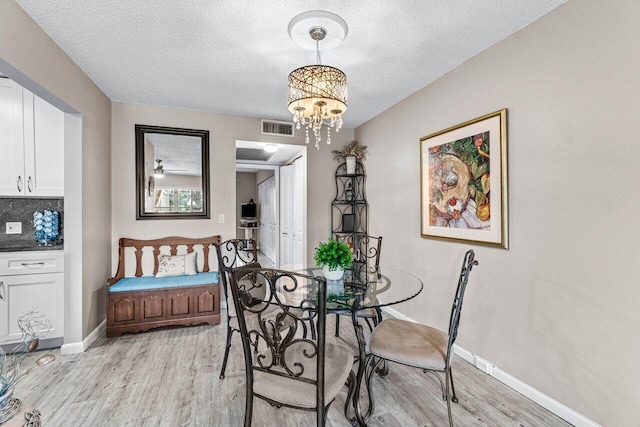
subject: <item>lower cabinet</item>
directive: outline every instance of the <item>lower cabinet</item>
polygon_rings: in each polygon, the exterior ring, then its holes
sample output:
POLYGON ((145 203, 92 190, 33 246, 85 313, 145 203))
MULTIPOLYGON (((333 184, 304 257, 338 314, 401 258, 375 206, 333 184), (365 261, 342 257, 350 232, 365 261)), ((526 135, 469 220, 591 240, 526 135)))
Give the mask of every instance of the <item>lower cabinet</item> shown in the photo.
MULTIPOLYGON (((36 253, 21 253, 14 256, 5 254, 0 255, 0 262, 3 266, 20 265, 26 267, 12 271, 11 275, 0 275, 0 340, 2 344, 16 343, 20 342, 22 336, 18 326, 19 317, 32 310, 44 315, 50 324, 50 328, 44 335, 44 339, 64 337, 64 274, 62 270, 62 254, 54 255, 48 253, 40 259, 36 253), (57 272, 48 272, 38 273, 38 267, 46 271, 61 270, 57 272), (46 264, 53 258, 55 266, 46 264)), ((0 272, 6 273, 6 269, 0 267, 0 272)))

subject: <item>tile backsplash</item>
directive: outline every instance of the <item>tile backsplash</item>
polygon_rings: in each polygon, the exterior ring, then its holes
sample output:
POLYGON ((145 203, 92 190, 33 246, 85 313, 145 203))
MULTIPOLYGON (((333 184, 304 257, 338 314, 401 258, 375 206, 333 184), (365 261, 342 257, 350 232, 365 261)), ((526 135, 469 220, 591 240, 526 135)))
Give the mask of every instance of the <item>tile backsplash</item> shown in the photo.
POLYGON ((63 198, 57 199, 13 198, 0 198, 0 246, 31 246, 36 245, 33 223, 33 215, 35 211, 41 211, 45 210, 58 211, 59 215, 59 235, 58 240, 61 242, 63 238, 64 224, 64 202, 63 198), (22 234, 6 234, 6 222, 22 222, 22 234))

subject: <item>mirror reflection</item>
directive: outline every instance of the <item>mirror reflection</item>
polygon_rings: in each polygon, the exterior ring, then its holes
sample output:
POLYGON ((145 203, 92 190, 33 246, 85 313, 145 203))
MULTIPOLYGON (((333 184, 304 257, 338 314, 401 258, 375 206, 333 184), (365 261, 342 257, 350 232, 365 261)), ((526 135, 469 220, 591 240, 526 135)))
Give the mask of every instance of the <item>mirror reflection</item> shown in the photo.
POLYGON ((188 129, 136 125, 138 200, 138 219, 155 218, 209 218, 208 207, 208 131, 188 129))

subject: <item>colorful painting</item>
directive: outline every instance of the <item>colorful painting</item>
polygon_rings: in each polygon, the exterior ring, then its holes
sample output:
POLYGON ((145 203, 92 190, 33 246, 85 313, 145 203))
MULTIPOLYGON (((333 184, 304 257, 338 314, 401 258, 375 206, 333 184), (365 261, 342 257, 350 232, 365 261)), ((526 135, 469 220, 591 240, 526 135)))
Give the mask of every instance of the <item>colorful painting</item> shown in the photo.
POLYGON ((454 240, 474 241, 480 243, 507 247, 506 194, 506 109, 496 112, 434 134, 421 139, 422 203, 422 236, 454 240))

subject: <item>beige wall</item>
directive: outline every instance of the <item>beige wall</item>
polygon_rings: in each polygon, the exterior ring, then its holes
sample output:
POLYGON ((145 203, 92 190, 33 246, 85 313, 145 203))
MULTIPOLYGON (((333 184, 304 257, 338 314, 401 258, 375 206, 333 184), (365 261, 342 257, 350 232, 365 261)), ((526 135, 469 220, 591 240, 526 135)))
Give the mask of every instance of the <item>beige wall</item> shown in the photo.
MULTIPOLYGON (((114 257, 112 268, 115 272, 117 242, 120 237, 150 238, 174 235, 193 237, 220 234, 224 240, 236 237, 235 213, 236 199, 235 140, 259 141, 286 144, 304 145, 304 131, 297 131, 295 138, 268 136, 260 134, 260 119, 186 110, 120 103, 112 103, 112 110, 112 204, 112 253, 114 257), (211 196, 211 220, 135 220, 135 143, 134 124, 142 124, 210 130, 211 196), (225 224, 218 224, 218 214, 225 214, 225 224)), ((328 146, 324 142, 319 151, 310 144, 308 160, 308 253, 312 256, 314 248, 320 240, 325 240, 330 234, 329 212, 335 189, 333 178, 336 164, 331 153, 332 147, 340 147, 353 139, 353 130, 344 128, 332 137, 332 145, 328 146)))
POLYGON ((256 185, 260 184, 271 177, 275 175, 273 170, 259 170, 256 174, 256 185))
MULTIPOLYGON (((65 161, 71 158, 78 159, 78 168, 65 167, 65 230, 74 229, 81 235, 81 247, 65 247, 65 258, 74 260, 79 274, 70 283, 74 297, 70 302, 67 295, 68 310, 78 310, 77 304, 81 304, 81 314, 65 327, 65 342, 79 342, 105 318, 104 284, 110 276, 111 236, 110 222, 111 218, 110 159, 111 102, 83 72, 35 23, 13 0, 1 0, 0 5, 0 64, 5 74, 67 112, 74 110, 82 115, 82 145, 75 152, 65 153, 65 161), (81 184, 76 192, 71 192, 68 179, 81 184), (81 212, 68 212, 69 206, 77 206, 81 212)), ((67 271, 67 279, 72 276, 71 271, 67 271)))
POLYGON ((640 370, 637 365, 640 354, 640 288, 637 275, 640 235, 635 213, 640 207, 638 192, 640 153, 638 146, 638 98, 640 94, 640 25, 640 2, 628 0, 610 2, 573 0, 481 54, 356 129, 356 138, 371 149, 367 165, 371 231, 385 236, 382 262, 409 268, 425 281, 425 291, 415 300, 396 308, 416 320, 446 328, 460 261, 465 250, 473 246, 480 264, 472 274, 457 344, 495 363, 499 368, 605 426, 640 426, 640 370), (420 239, 419 138, 504 107, 508 108, 509 194, 510 250, 420 239))
MULTIPOLYGON (((256 204, 258 203, 257 190, 257 185, 256 181, 257 177, 257 173, 253 172, 236 172, 236 213, 235 218, 236 222, 236 226, 240 226, 241 210, 241 203, 247 203, 252 199, 256 204)), ((244 230, 236 228, 236 238, 243 239, 245 235, 244 230)))

